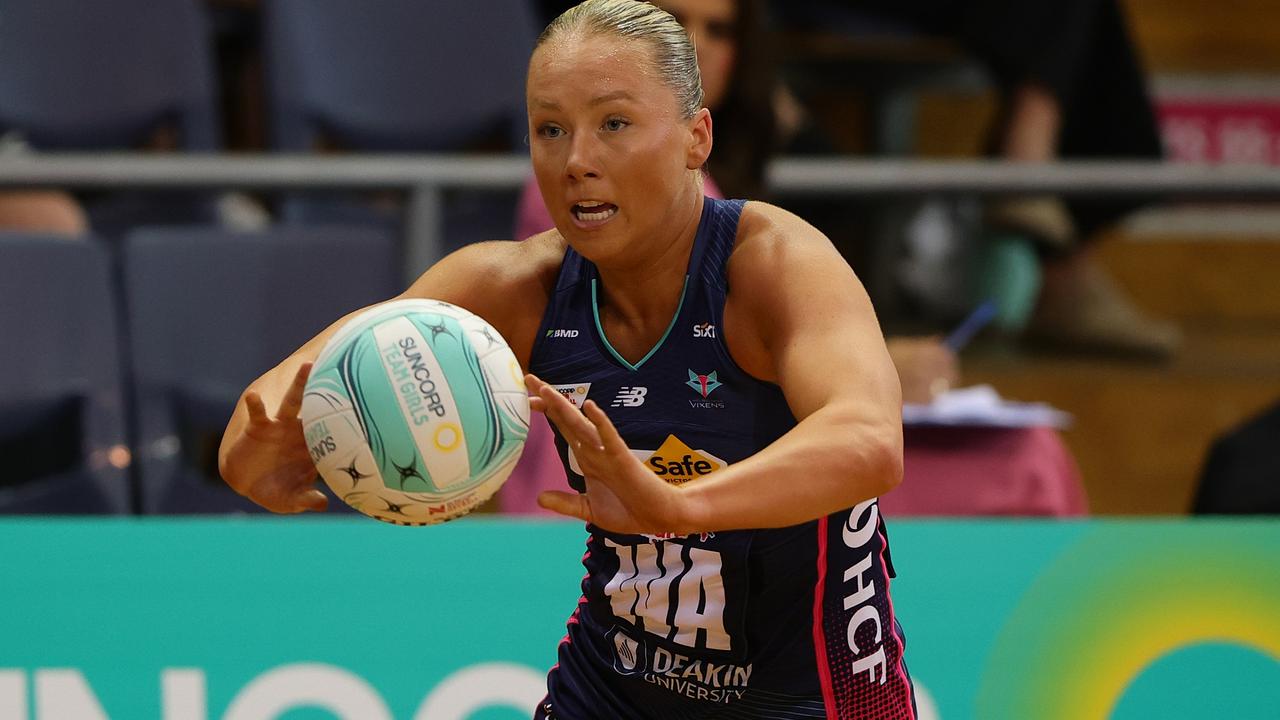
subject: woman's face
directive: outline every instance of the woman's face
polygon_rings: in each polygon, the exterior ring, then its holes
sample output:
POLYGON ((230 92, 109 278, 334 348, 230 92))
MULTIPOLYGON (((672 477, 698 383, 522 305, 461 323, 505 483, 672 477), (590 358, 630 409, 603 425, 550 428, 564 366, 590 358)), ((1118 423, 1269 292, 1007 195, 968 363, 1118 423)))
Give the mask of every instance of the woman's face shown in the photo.
POLYGON ((658 0, 655 4, 673 15, 686 29, 694 41, 703 84, 705 106, 713 110, 717 109, 724 100, 729 88, 737 54, 735 28, 738 17, 737 0, 658 0))
POLYGON ((585 37, 570 35, 545 42, 532 56, 527 82, 530 148, 534 171, 546 206, 561 233, 582 255, 596 262, 633 253, 648 238, 663 237, 682 205, 701 191, 691 170, 701 167, 711 149, 710 119, 703 109, 691 119, 682 118, 675 94, 657 73, 648 43, 599 34, 585 37))

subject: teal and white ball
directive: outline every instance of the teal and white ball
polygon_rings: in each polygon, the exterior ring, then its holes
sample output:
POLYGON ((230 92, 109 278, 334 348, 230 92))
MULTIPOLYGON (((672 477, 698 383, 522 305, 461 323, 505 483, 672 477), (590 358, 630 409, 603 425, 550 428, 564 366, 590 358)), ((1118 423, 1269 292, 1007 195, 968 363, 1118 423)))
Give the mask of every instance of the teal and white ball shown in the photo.
POLYGON ((529 427, 529 404, 521 369, 508 344, 491 325, 469 311, 440 300, 397 300, 370 309, 346 322, 321 350, 306 387, 301 414, 305 438, 317 470, 334 493, 354 509, 379 520, 404 525, 434 524, 462 516, 492 496, 506 479, 520 456, 529 427))

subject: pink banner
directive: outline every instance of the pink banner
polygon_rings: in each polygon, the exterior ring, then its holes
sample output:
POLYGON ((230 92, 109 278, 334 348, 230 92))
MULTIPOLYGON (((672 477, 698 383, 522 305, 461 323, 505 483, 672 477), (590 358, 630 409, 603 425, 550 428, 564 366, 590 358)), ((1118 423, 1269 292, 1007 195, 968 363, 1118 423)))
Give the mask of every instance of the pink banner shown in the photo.
POLYGON ((1235 99, 1181 97, 1161 99, 1158 103, 1157 110, 1168 155, 1173 161, 1203 164, 1229 164, 1280 165, 1280 98, 1235 99))

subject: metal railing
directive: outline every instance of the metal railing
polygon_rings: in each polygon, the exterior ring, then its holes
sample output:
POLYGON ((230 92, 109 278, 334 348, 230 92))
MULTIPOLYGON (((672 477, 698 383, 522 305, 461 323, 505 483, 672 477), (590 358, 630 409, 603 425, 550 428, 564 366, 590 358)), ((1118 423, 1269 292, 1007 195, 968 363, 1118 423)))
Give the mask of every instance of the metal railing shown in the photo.
MULTIPOLYGON (((35 154, 0 157, 0 188, 126 189, 355 190, 405 190, 408 267, 422 269, 442 255, 442 191, 453 188, 503 190, 521 187, 531 170, 527 159, 519 156, 431 155, 348 155, 344 156, 280 155, 35 154)), ((995 161, 960 161, 874 160, 831 158, 789 158, 773 161, 768 172, 768 186, 777 194, 885 195, 1044 194, 1079 196, 1134 196, 1205 200, 1280 198, 1280 168, 1261 166, 1205 166, 1144 162, 1065 162, 1050 164, 1013 164, 995 161)))

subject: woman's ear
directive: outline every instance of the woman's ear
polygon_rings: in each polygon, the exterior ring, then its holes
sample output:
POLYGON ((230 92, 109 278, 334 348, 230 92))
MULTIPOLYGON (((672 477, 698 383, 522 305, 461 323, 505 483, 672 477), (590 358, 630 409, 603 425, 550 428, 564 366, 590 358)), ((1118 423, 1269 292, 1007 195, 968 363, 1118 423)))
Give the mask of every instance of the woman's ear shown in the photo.
POLYGON ((687 169, 701 169, 705 164, 711 152, 713 143, 712 121, 710 111, 702 107, 689 121, 689 144, 687 154, 687 169))

